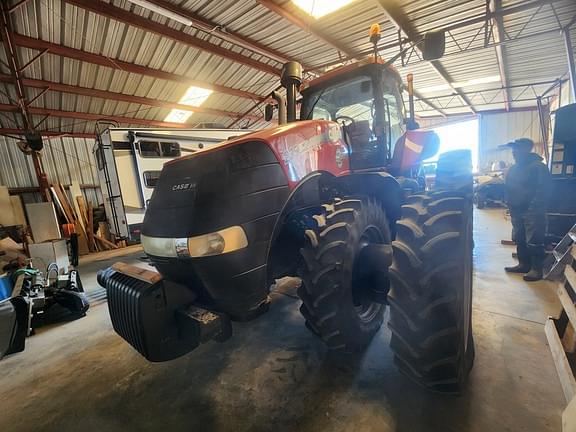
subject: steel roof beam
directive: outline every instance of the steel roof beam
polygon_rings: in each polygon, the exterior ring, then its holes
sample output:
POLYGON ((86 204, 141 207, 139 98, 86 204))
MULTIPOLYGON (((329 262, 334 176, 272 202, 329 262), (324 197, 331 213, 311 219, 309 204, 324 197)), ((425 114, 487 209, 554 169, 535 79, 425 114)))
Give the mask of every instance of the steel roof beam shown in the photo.
POLYGON ((209 19, 200 16, 196 13, 166 0, 148 0, 149 2, 179 15, 191 21, 193 26, 203 31, 214 35, 229 42, 254 52, 268 57, 278 62, 283 63, 290 61, 288 57, 281 53, 275 50, 238 33, 230 30, 209 19))
MULTIPOLYGON (((233 118, 238 118, 242 116, 242 113, 202 107, 196 107, 172 102, 108 91, 85 87, 69 85, 50 81, 22 78, 21 81, 24 86, 34 88, 39 88, 43 90, 34 99, 28 102, 29 105, 47 91, 53 91, 72 94, 92 97, 96 97, 108 100, 112 100, 169 109, 177 109, 217 116, 221 116, 233 118)), ((0 82, 13 83, 13 78, 8 75, 0 74, 0 82)), ((252 116, 252 119, 260 119, 260 117, 252 116)))
MULTIPOLYGON (((499 11, 494 13, 488 12, 457 23, 446 26, 431 29, 430 31, 437 30, 443 30, 447 33, 458 29, 485 22, 494 18, 501 18, 510 15, 515 14, 547 4, 553 4, 563 0, 537 0, 524 3, 518 6, 504 8, 499 11)), ((519 36, 512 39, 508 38, 504 38, 500 44, 505 44, 509 42, 547 35, 558 32, 554 29, 525 36, 519 36)), ((396 48, 406 44, 410 40, 402 40, 402 42, 394 42, 384 45, 379 46, 379 51, 396 48)), ((472 52, 485 49, 485 47, 473 48, 462 50, 448 54, 444 57, 449 57, 463 53, 472 52)), ((363 50, 357 54, 360 56, 365 56, 373 53, 373 48, 363 50)), ((331 67, 342 63, 343 59, 335 62, 327 63, 319 67, 331 67)), ((490 47, 499 45, 495 43, 487 45, 490 47)), ((344 60, 350 60, 354 57, 349 57, 344 60)), ((415 64, 419 62, 411 62, 408 64, 415 64)))
POLYGON ((42 51, 47 49, 50 54, 52 54, 77 60, 128 72, 151 77, 153 78, 176 82, 190 86, 196 86, 215 91, 216 92, 254 100, 264 100, 267 98, 257 94, 216 84, 212 84, 188 78, 184 76, 171 73, 156 69, 153 69, 133 63, 126 62, 68 47, 14 33, 12 36, 14 43, 19 46, 42 51))
POLYGON ((23 124, 26 129, 30 129, 32 126, 29 122, 29 116, 27 110, 25 98, 24 88, 21 81, 21 70, 16 56, 15 47, 9 14, 6 3, 2 6, 0 6, 0 28, 3 47, 9 64, 8 64, 13 81, 16 87, 17 101, 18 105, 17 107, 23 118, 23 124))
POLYGON ((495 48, 497 60, 501 81, 502 87, 505 88, 504 93, 504 105, 507 112, 510 108, 510 93, 507 88, 509 83, 507 76, 507 69, 504 51, 504 47, 501 42, 505 39, 505 33, 503 21, 501 16, 496 15, 502 8, 501 0, 487 0, 488 2, 489 12, 495 16, 491 19, 493 30, 493 36, 495 44, 497 44, 495 48))
POLYGON ((136 27, 148 32, 154 33, 177 42, 221 57, 225 59, 233 61, 273 75, 279 75, 281 69, 268 64, 254 59, 248 56, 243 55, 209 42, 208 41, 149 19, 137 15, 132 12, 105 2, 98 0, 63 0, 67 3, 88 11, 92 12, 98 15, 136 27))
MULTIPOLYGON (((86 138, 95 138, 95 134, 84 133, 80 133, 57 131, 35 131, 45 137, 63 137, 86 138)), ((11 135, 18 135, 22 136, 25 135, 26 131, 22 129, 12 128, 0 128, 0 135, 8 136, 11 135)))
MULTIPOLYGON (((188 124, 159 121, 157 120, 143 119, 111 115, 109 116, 100 114, 70 111, 65 111, 33 107, 29 107, 27 112, 31 115, 49 115, 55 117, 92 121, 105 120, 111 120, 119 123, 132 124, 136 124, 153 127, 172 128, 177 128, 182 129, 192 127, 188 124)), ((0 104, 0 111, 7 112, 16 112, 20 109, 17 105, 0 104)))
POLYGON ((302 14, 297 15, 289 11, 282 6, 277 4, 270 0, 257 0, 260 4, 302 30, 313 35, 326 44, 350 57, 354 57, 354 55, 349 48, 345 46, 325 33, 317 29, 314 29, 314 22, 306 17, 302 14))
MULTIPOLYGON (((416 28, 412 24, 404 13, 401 7, 397 3, 386 0, 378 0, 381 7, 383 9, 389 20, 395 27, 403 32, 413 42, 419 41, 422 37, 416 28)), ((476 114, 476 111, 466 96, 458 89, 452 86, 452 79, 441 63, 437 60, 431 60, 430 64, 436 72, 454 91, 468 107, 472 113, 476 114)), ((416 47, 420 52, 420 48, 416 45, 416 47)))

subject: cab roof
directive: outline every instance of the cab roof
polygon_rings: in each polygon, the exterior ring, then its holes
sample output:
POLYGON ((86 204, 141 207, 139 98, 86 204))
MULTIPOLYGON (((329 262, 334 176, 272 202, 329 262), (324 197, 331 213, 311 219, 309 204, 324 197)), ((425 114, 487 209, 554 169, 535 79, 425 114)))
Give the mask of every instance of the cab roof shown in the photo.
POLYGON ((319 77, 303 83, 300 89, 301 92, 314 88, 324 87, 327 83, 336 81, 341 77, 349 78, 353 73, 355 71, 361 71, 366 68, 367 75, 379 70, 384 70, 392 75, 402 85, 402 80, 400 75, 396 69, 391 65, 384 65, 384 62, 380 59, 375 63, 372 57, 367 58, 351 64, 342 66, 331 70, 319 77))

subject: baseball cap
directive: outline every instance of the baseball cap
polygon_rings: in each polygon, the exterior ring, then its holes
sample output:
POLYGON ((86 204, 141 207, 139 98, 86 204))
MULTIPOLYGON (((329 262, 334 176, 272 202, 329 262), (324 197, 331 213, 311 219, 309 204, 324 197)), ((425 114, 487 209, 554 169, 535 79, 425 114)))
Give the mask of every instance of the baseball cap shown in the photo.
POLYGON ((534 144, 532 140, 528 138, 520 138, 505 144, 498 146, 500 148, 525 148, 532 149, 534 144))

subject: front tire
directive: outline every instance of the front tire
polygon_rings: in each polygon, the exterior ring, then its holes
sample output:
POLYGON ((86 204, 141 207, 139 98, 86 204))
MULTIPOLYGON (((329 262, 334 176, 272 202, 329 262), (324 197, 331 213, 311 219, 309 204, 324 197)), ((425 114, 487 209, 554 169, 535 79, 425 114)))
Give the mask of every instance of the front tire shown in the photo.
POLYGON ((305 262, 302 277, 303 282, 298 292, 303 303, 300 310, 306 321, 307 327, 322 339, 330 349, 346 352, 355 352, 363 350, 370 342, 382 324, 389 284, 387 271, 392 259, 390 228, 384 211, 377 203, 363 199, 354 199, 338 200, 323 206, 323 212, 313 217, 317 223, 317 229, 305 231, 310 243, 301 251, 305 262))
POLYGON ((397 238, 393 243, 394 261, 390 269, 391 289, 389 296, 390 314, 389 327, 392 333, 390 346, 394 353, 395 362, 401 371, 414 380, 432 390, 458 394, 462 389, 474 361, 474 347, 471 324, 472 288, 472 224, 471 203, 467 194, 455 191, 447 191, 409 197, 408 204, 402 207, 402 217, 397 223, 397 238))

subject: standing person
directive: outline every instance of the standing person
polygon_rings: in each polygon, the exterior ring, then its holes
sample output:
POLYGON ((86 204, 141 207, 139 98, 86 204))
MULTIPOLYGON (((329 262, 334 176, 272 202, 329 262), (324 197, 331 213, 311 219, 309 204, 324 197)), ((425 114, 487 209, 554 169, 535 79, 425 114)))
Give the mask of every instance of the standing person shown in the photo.
POLYGON ((513 228, 513 239, 517 246, 518 265, 505 268, 506 272, 517 273, 524 273, 523 279, 527 281, 536 281, 542 279, 542 268, 545 255, 544 244, 548 190, 550 182, 550 173, 542 158, 537 154, 532 152, 533 141, 527 138, 521 138, 505 145, 512 149, 515 163, 509 170, 505 180, 507 200, 513 228))

